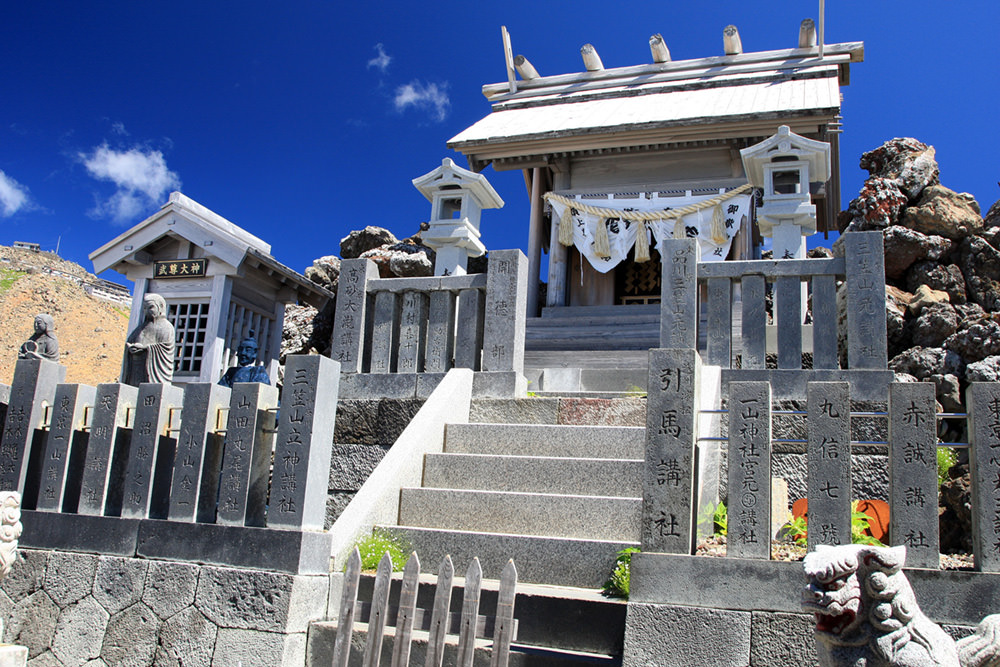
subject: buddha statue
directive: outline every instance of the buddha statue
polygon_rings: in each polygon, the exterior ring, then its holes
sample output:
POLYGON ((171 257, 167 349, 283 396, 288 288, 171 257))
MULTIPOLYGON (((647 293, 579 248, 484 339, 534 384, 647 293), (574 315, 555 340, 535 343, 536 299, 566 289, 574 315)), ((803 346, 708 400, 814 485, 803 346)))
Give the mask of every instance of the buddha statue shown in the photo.
POLYGON ((58 350, 58 342, 54 334, 54 320, 51 315, 42 313, 36 316, 34 320, 34 334, 20 346, 18 355, 19 359, 44 359, 58 362, 59 357, 58 350))
POLYGON ((238 365, 229 368, 217 384, 231 388, 235 383, 246 382, 256 382, 270 385, 270 379, 265 369, 261 366, 255 365, 259 348, 252 329, 248 336, 241 341, 237 351, 237 359, 238 365))
POLYGON ((175 333, 173 325, 166 319, 166 303, 162 296, 155 294, 146 294, 143 299, 143 308, 144 322, 129 335, 126 344, 126 350, 123 368, 122 381, 127 384, 137 386, 143 382, 168 383, 172 381, 174 367, 175 333))

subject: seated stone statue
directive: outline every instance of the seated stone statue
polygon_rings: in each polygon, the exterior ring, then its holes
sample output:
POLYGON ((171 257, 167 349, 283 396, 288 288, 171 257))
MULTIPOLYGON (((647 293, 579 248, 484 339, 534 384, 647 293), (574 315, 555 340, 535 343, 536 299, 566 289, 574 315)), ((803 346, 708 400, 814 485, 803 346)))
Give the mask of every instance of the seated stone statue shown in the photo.
POLYGON ((48 314, 38 314, 34 320, 34 328, 35 332, 20 348, 18 357, 22 359, 44 359, 52 361, 58 361, 58 343, 54 333, 54 318, 48 314))
POLYGON ((230 387, 239 382, 256 382, 270 385, 269 377, 264 367, 255 365, 258 353, 258 344, 251 331, 249 335, 242 340, 237 350, 237 357, 238 365, 228 369, 218 383, 223 386, 230 387))
POLYGON ((821 546, 806 556, 804 564, 807 583, 802 593, 802 610, 815 615, 815 638, 820 667, 989 667, 1000 662, 1000 614, 988 616, 981 622, 974 633, 956 642, 939 626, 922 613, 903 569, 906 553, 905 547, 876 547, 860 545, 845 545, 836 547, 821 546))
POLYGON ((132 331, 127 340, 122 378, 122 382, 136 387, 143 382, 162 383, 171 383, 174 369, 175 332, 172 324, 166 319, 166 304, 162 296, 148 293, 143 300, 144 323, 132 331))

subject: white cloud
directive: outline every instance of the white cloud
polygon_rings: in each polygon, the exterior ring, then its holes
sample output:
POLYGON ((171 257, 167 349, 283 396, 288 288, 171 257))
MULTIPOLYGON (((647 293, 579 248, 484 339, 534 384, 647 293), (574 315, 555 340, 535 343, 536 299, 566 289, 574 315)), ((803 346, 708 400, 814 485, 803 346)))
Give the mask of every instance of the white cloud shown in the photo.
POLYGON ((103 144, 88 154, 80 153, 79 158, 93 178, 114 183, 118 190, 106 201, 99 201, 91 214, 97 217, 110 217, 116 222, 123 223, 134 219, 150 208, 161 204, 166 194, 181 187, 181 183, 177 174, 169 170, 160 151, 136 147, 121 151, 110 148, 107 144, 103 144))
POLYGON ((368 61, 367 65, 368 69, 374 67, 385 73, 393 58, 387 54, 382 43, 377 43, 374 48, 379 54, 375 57, 368 61))
POLYGON ((450 105, 450 101, 447 91, 447 82, 440 85, 433 83, 424 84, 416 79, 410 83, 397 87, 394 99, 394 104, 397 111, 401 112, 411 107, 428 110, 437 121, 442 121, 446 118, 450 105))
POLYGON ((0 216, 5 217, 9 217, 29 204, 28 189, 12 178, 8 176, 0 169, 0 216))
POLYGON ((119 121, 115 121, 117 122, 112 123, 112 132, 117 135, 122 136, 129 136, 130 133, 127 131, 123 123, 119 121))

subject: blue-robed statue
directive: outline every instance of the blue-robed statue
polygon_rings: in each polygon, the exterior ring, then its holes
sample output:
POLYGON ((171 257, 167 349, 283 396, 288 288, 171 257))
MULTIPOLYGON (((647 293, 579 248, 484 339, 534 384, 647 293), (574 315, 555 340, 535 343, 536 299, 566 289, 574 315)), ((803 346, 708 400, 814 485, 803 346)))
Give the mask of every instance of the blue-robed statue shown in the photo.
POLYGON ((264 367, 256 365, 256 361, 258 353, 258 344, 251 331, 249 335, 242 340, 237 350, 237 357, 238 365, 228 369, 218 384, 231 388, 235 383, 246 382, 256 382, 270 385, 270 379, 264 367))

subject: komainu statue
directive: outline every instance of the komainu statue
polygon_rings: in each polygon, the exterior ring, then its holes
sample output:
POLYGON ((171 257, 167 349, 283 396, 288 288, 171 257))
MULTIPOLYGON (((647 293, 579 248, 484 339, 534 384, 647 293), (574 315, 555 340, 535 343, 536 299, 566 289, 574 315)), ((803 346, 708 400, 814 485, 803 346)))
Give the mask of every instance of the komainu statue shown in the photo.
MULTIPOLYGON (((6 577, 16 560, 18 541, 22 533, 21 514, 21 498, 19 493, 14 491, 0 491, 0 580, 6 577)), ((0 618, 0 636, 3 632, 3 622, 0 618)))
POLYGON ((905 561, 906 547, 873 547, 861 545, 846 545, 837 547, 821 547, 806 556, 804 564, 807 582, 802 595, 803 610, 814 614, 816 619, 815 637, 821 667, 1000 667, 1000 614, 985 617, 972 635, 956 642, 920 610, 911 587, 902 569, 905 561))

